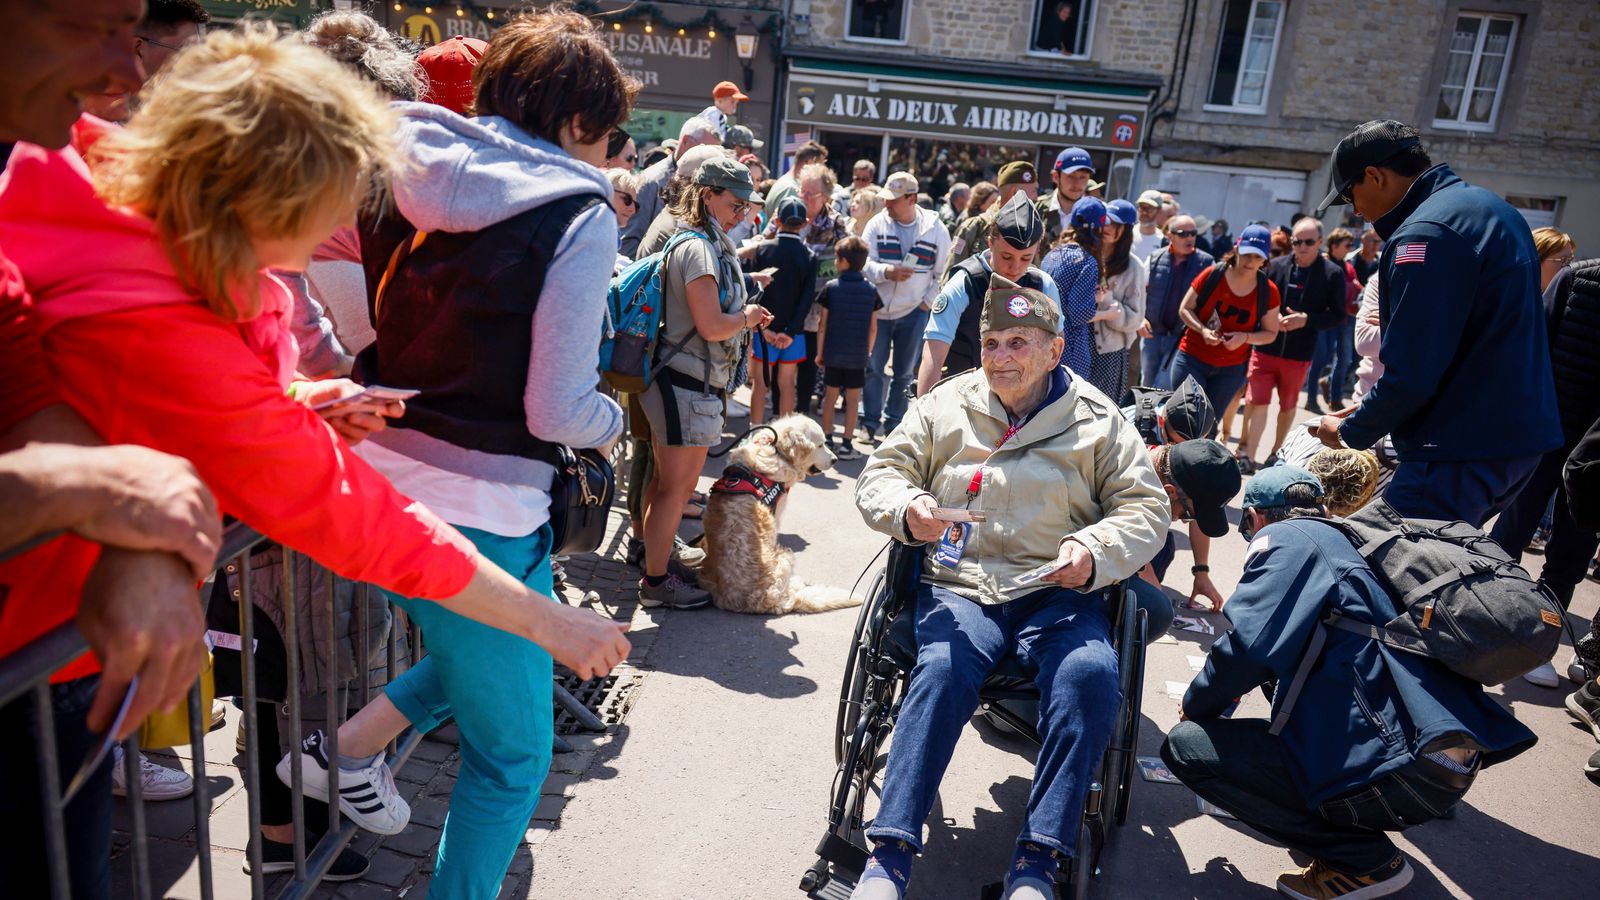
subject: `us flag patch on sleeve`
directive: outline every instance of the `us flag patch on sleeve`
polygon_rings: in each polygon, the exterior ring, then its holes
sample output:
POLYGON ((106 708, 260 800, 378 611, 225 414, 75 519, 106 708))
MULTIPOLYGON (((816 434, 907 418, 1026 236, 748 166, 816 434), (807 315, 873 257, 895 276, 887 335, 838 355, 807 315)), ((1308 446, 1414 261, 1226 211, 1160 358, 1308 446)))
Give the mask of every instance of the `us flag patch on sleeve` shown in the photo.
POLYGON ((1398 250, 1394 259, 1394 264, 1425 263, 1426 243, 1413 243, 1403 244, 1398 250))

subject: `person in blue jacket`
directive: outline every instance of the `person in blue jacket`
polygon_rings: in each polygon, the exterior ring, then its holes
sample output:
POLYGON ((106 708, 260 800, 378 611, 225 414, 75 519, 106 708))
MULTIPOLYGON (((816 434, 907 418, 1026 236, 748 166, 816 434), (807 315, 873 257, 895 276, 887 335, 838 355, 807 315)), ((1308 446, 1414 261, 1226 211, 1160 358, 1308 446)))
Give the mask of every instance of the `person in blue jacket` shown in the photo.
POLYGON ((1542 455, 1562 444, 1539 282, 1539 263, 1530 229, 1521 214, 1494 193, 1465 183, 1445 164, 1434 165, 1414 128, 1389 119, 1365 122, 1339 143, 1332 156, 1332 190, 1318 211, 1349 203, 1386 242, 1379 264, 1383 375, 1361 404, 1308 422, 1308 428, 1330 447, 1368 448, 1390 434, 1402 462, 1383 496, 1406 517, 1461 520, 1478 527, 1507 506, 1533 474, 1542 455))
POLYGON ((1411 881, 1412 867, 1385 832, 1403 830, 1443 815, 1469 790, 1479 769, 1510 759, 1533 745, 1537 737, 1474 683, 1431 659, 1394 650, 1368 636, 1332 628, 1296 699, 1285 701, 1298 668, 1328 608, 1357 622, 1380 624, 1397 615, 1396 604, 1345 534, 1329 523, 1303 517, 1326 515, 1318 478, 1296 466, 1263 469, 1246 487, 1240 531, 1250 540, 1243 576, 1226 609, 1234 628, 1217 641, 1183 699, 1179 723, 1169 734, 1160 754, 1175 775, 1199 795, 1274 841, 1312 857, 1309 867, 1279 876, 1278 891, 1295 898, 1376 897, 1394 893, 1411 881), (1226 718, 1240 697, 1276 681, 1272 720, 1226 718))

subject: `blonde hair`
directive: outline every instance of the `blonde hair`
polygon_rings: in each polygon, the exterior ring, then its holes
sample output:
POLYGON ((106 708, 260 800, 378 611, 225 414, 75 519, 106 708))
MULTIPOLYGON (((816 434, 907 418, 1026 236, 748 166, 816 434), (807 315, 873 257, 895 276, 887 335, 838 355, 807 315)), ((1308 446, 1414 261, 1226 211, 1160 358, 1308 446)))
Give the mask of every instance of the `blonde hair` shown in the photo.
POLYGON ((255 275, 259 268, 251 237, 282 238, 300 234, 330 203, 345 202, 340 214, 353 215, 361 201, 376 202, 382 178, 401 164, 394 138, 397 121, 378 91, 328 55, 266 23, 247 23, 234 30, 216 30, 175 56, 146 93, 138 113, 124 130, 106 135, 92 149, 97 188, 108 202, 129 207, 150 218, 181 279, 222 318, 247 321, 261 313, 255 275))
POLYGON ((825 191, 830 194, 837 186, 837 177, 830 167, 822 162, 808 164, 800 168, 795 176, 795 184, 800 185, 807 181, 817 180, 821 183, 825 191))
POLYGON ((1369 451, 1330 448, 1319 451, 1306 463, 1306 469, 1318 477, 1324 488, 1324 503, 1330 513, 1337 516, 1347 516, 1363 507, 1370 501, 1376 489, 1380 471, 1376 455, 1369 451))
POLYGON ((1569 248, 1575 249, 1575 241, 1567 234, 1553 227, 1542 227, 1532 232, 1539 261, 1542 262, 1569 248))
POLYGON ((306 42, 322 50, 373 82, 397 100, 415 101, 425 93, 427 88, 426 73, 396 37, 376 20, 365 13, 350 11, 329 11, 316 16, 301 35, 306 42))
POLYGON ((886 203, 883 195, 877 187, 869 187, 855 191, 851 198, 852 204, 859 205, 862 214, 852 220, 850 226, 851 232, 858 236, 862 233, 868 221, 885 208, 886 203))
POLYGON ((621 168, 604 169, 604 173, 614 192, 618 192, 637 195, 641 179, 637 174, 629 170, 621 168))

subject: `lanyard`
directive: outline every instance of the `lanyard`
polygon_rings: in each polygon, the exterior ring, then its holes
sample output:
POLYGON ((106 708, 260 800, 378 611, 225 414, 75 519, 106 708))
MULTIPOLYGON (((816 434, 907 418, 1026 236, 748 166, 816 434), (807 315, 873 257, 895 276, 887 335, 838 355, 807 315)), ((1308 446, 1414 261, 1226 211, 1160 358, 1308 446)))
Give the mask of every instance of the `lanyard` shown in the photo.
POLYGON ((982 487, 983 476, 988 463, 997 452, 1027 423, 1027 419, 1010 424, 1002 437, 997 443, 994 450, 989 454, 976 470, 968 486, 967 493, 969 507, 972 500, 976 498, 980 492, 982 487))

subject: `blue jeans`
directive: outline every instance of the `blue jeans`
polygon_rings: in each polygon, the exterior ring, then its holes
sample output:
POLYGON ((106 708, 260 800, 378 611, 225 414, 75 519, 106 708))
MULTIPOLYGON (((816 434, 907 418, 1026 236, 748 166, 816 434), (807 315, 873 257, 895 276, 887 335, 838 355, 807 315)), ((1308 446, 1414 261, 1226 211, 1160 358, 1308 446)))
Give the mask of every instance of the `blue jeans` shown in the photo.
POLYGON ((1342 324, 1318 333, 1314 354, 1304 387, 1308 401, 1321 396, 1317 388, 1317 381, 1326 374, 1330 379, 1330 392, 1333 398, 1333 409, 1342 408, 1348 381, 1354 370, 1354 316, 1349 316, 1342 324))
POLYGON ((861 425, 879 434, 892 431, 900 422, 908 406, 907 391, 914 382, 920 359, 924 332, 930 313, 919 308, 896 320, 879 320, 862 395, 864 414, 861 425), (893 380, 886 372, 892 360, 893 380), (885 408, 885 390, 888 394, 885 408))
MULTIPOLYGON (((430 897, 475 899, 496 896, 536 805, 551 759, 553 743, 553 660, 541 647, 523 638, 466 618, 435 603, 388 595, 423 628, 428 655, 388 686, 387 695, 418 730, 429 731, 453 717, 459 729, 461 764, 437 856, 430 897)), ((489 559, 534 590, 549 595, 554 590, 549 555, 554 534, 548 524, 528 536, 504 537, 468 527, 456 526, 489 559)))
POLYGON ((1154 334, 1150 337, 1141 340, 1141 379, 1144 386, 1164 390, 1171 390, 1178 381, 1171 377, 1171 366, 1183 333, 1180 331, 1169 334, 1154 334))
POLYGON ((1383 498, 1403 516, 1413 518, 1465 521, 1477 528, 1508 507, 1535 473, 1543 454, 1515 458, 1451 462, 1441 461, 1401 461, 1385 491, 1383 498))
POLYGON ((1040 748, 1024 826, 1020 837, 1071 856, 1092 772, 1105 752, 1120 701, 1117 660, 1102 596, 1051 588, 1001 605, 981 605, 941 587, 920 584, 915 612, 918 658, 889 752, 881 807, 866 835, 875 839, 904 839, 920 851, 922 829, 965 723, 977 709, 980 685, 1001 659, 1014 652, 1034 678, 1040 693, 1040 748))
MULTIPOLYGON (((1222 367, 1209 365, 1180 350, 1175 355, 1170 372, 1172 384, 1181 384, 1188 376, 1193 376, 1204 392, 1214 412, 1216 421, 1220 423, 1228 412, 1226 408, 1245 382, 1248 363, 1222 367)), ((1215 429, 1205 437, 1211 437, 1215 429)))

